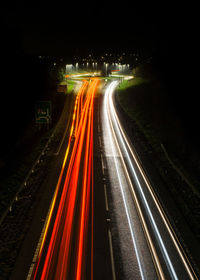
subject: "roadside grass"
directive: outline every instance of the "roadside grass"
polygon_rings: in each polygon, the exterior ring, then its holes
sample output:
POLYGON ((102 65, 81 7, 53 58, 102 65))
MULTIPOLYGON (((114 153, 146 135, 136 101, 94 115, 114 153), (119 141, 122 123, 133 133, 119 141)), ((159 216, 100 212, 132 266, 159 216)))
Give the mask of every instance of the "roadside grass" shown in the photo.
POLYGON ((67 83, 67 94, 70 94, 72 91, 74 87, 75 81, 71 80, 68 80, 67 83))
POLYGON ((141 131, 149 142, 150 142, 153 149, 161 155, 163 152, 160 146, 162 143, 172 159, 181 170, 188 175, 191 180, 193 180, 199 192, 200 190, 198 185, 196 179, 191 176, 181 161, 181 157, 183 156, 185 148, 183 141, 183 132, 179 122, 174 114, 171 110, 167 98, 165 94, 165 90, 160 83, 153 79, 145 79, 139 77, 129 81, 123 81, 117 91, 116 95, 117 99, 123 110, 129 117, 130 119, 134 120, 141 131))
MULTIPOLYGON (((116 93, 117 100, 123 110, 136 124, 139 130, 144 136, 146 140, 144 142, 151 144, 149 145, 142 143, 144 153, 149 154, 155 153, 158 157, 154 164, 165 182, 166 180, 173 195, 186 219, 195 232, 199 232, 200 208, 197 203, 200 199, 195 195, 200 191, 198 178, 195 174, 191 172, 190 164, 187 160, 183 160, 183 156, 187 159, 191 155, 187 155, 183 141, 183 136, 180 124, 171 110, 165 93, 165 89, 160 82, 154 79, 146 79, 138 77, 129 81, 122 81, 116 93), (196 191, 196 193, 182 179, 170 165, 160 145, 163 144, 172 161, 176 164, 177 169, 181 171, 189 181, 196 191), (170 174, 175 174, 171 176, 172 182, 170 180, 170 174), (165 172, 169 172, 167 178, 165 172), (175 185, 173 180, 177 180, 175 185)), ((200 234, 195 235, 200 239, 200 234)))
POLYGON ((66 94, 70 94, 72 91, 74 87, 75 83, 75 81, 74 80, 67 79, 63 80, 60 84, 61 85, 67 85, 67 90, 66 94))
POLYGON ((128 80, 122 80, 122 81, 119 86, 118 90, 121 91, 122 89, 122 91, 135 86, 140 86, 138 85, 144 84, 149 82, 149 79, 141 77, 135 77, 135 78, 128 80))
POLYGON ((125 80, 121 82, 117 90, 117 99, 124 111, 130 118, 136 122, 139 128, 145 136, 151 143, 156 150, 158 149, 158 141, 161 140, 157 132, 149 120, 147 116, 146 103, 148 103, 148 96, 144 97, 144 93, 150 96, 151 94, 151 81, 145 78, 138 77, 131 80, 125 80), (146 97, 146 102, 145 100, 146 97))
POLYGON ((162 143, 167 145, 172 150, 176 144, 171 137, 177 136, 176 138, 178 142, 177 145, 179 145, 179 140, 177 129, 177 125, 174 121, 173 111, 172 113, 169 107, 167 98, 165 94, 165 90, 159 82, 154 79, 150 79, 141 77, 137 77, 131 80, 124 80, 119 86, 117 90, 117 99, 119 103, 127 115, 138 124, 143 133, 152 144, 156 148, 158 144, 162 143))

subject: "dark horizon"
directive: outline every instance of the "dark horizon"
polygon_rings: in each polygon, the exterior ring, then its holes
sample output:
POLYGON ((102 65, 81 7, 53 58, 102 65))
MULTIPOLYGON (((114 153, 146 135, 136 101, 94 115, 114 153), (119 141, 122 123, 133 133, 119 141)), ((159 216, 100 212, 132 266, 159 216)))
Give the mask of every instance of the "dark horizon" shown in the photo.
POLYGON ((94 7, 86 3, 83 7, 79 6, 66 5, 61 8, 48 8, 26 8, 20 5, 15 8, 4 9, 2 14, 4 31, 6 34, 6 29, 14 33, 19 41, 20 46, 23 51, 27 53, 47 55, 59 55, 63 56, 67 53, 88 53, 93 52, 97 53, 119 51, 130 51, 139 49, 143 49, 149 53, 157 51, 159 49, 166 51, 170 42, 173 38, 173 31, 176 26, 176 21, 172 12, 170 13, 163 8, 157 11, 153 6, 149 7, 133 7, 125 6, 112 7, 107 5, 94 7))
MULTIPOLYGON (((189 16, 190 12, 188 7, 176 8, 168 3, 168 5, 158 6, 156 4, 142 5, 136 5, 134 2, 134 7, 125 4, 113 6, 105 5, 94 6, 90 3, 77 5, 51 6, 46 7, 38 6, 38 8, 25 7, 20 1, 17 5, 1 9, 2 31, 2 46, 1 60, 4 71, 3 76, 4 83, 3 87, 6 92, 7 85, 13 80, 17 86, 16 90, 20 92, 19 78, 21 84, 28 84, 29 76, 25 68, 29 68, 27 56, 49 56, 53 57, 64 58, 64 62, 72 62, 75 56, 87 56, 91 53, 97 56, 107 53, 139 53, 141 59, 152 57, 153 66, 156 70, 159 77, 165 84, 168 90, 169 98, 172 104, 173 109, 180 115, 183 120, 184 124, 192 134, 186 137, 191 137, 198 147, 199 137, 194 133, 196 124, 198 126, 198 96, 193 88, 193 75, 195 76, 193 65, 197 56, 195 49, 195 18, 189 20, 189 16), (28 81, 23 81, 24 76, 28 81), (190 97, 188 100, 188 93, 190 97)), ((16 97, 13 90, 13 99, 17 102, 18 98, 22 100, 25 93, 21 93, 21 98, 16 97)), ((29 69, 30 75, 33 75, 33 69, 29 69)), ((10 97, 3 96, 3 100, 10 97)))

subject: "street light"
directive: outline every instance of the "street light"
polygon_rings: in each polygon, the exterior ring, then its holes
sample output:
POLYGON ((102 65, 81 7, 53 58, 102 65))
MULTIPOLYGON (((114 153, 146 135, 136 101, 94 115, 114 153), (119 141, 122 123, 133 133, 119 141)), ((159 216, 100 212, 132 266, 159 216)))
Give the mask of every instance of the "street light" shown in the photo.
POLYGON ((107 69, 108 63, 105 64, 106 68, 106 77, 107 75, 107 69))
POLYGON ((70 72, 71 70, 72 72, 72 69, 73 65, 71 64, 67 64, 66 67, 66 74, 70 72))

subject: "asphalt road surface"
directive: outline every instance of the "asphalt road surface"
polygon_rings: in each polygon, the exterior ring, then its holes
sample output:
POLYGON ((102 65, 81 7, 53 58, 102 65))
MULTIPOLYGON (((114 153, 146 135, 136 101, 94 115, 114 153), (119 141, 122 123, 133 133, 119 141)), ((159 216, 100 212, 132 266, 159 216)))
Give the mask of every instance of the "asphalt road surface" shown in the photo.
POLYGON ((68 131, 64 136, 52 160, 53 164, 41 195, 32 224, 25 240, 13 273, 10 279, 79 279, 83 280, 88 279, 94 280, 110 279, 114 280, 124 279, 198 279, 157 197, 150 183, 143 170, 137 155, 121 125, 116 112, 112 96, 119 81, 113 81, 102 87, 98 78, 83 81, 77 93, 68 131))
POLYGON ((105 92, 104 103, 102 107, 102 122, 105 151, 110 179, 112 197, 114 210, 113 211, 116 222, 114 226, 118 234, 118 241, 121 245, 120 246, 122 254, 121 261, 123 262, 124 274, 124 279, 132 279, 134 274, 134 279, 198 279, 167 217, 143 169, 135 151, 130 142, 118 118, 113 101, 113 93, 118 84, 117 80, 110 83, 105 92))

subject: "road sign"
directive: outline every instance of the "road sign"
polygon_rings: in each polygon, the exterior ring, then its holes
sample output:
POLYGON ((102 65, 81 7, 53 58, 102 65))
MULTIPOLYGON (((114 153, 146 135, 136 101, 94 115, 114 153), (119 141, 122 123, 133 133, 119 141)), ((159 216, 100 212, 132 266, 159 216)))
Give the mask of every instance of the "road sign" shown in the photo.
POLYGON ((51 101, 37 101, 36 104, 35 113, 35 117, 36 123, 40 123, 49 124, 51 121, 51 101))

